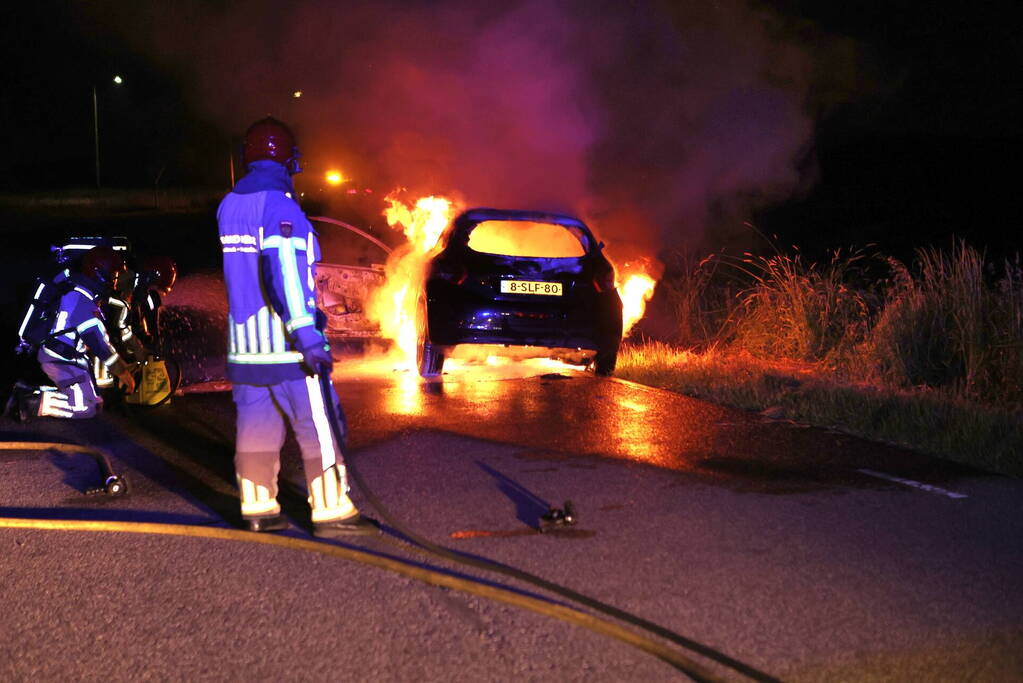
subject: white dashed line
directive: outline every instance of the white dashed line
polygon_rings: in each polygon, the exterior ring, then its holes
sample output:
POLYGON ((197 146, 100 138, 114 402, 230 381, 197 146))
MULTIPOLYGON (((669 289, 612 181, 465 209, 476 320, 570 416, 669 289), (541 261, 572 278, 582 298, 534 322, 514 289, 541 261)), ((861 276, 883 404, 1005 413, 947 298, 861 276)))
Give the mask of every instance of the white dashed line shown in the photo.
POLYGON ((857 472, 870 476, 898 483, 928 492, 946 496, 950 498, 957 499, 967 498, 967 495, 947 490, 942 488, 908 479, 902 478, 887 474, 867 469, 858 469, 857 472))

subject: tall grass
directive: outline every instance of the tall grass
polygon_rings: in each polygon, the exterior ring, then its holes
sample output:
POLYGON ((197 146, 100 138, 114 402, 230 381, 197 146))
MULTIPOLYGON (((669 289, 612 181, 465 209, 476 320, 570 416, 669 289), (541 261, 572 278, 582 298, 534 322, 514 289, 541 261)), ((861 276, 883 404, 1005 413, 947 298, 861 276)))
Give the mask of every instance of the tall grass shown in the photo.
POLYGON ((669 270, 662 295, 678 316, 679 340, 672 345, 654 343, 623 349, 618 366, 619 376, 750 409, 775 407, 796 418, 902 444, 1016 474, 1023 473, 1023 270, 1019 257, 996 264, 961 240, 948 250, 922 249, 910 266, 891 258, 835 253, 823 265, 807 261, 801 254, 746 255, 733 259, 716 256, 669 270))
POLYGON ((902 387, 923 386, 946 389, 955 394, 984 401, 1017 403, 1023 398, 1023 329, 1021 325, 1023 292, 1018 263, 1005 262, 999 278, 991 283, 992 264, 986 264, 983 254, 960 241, 949 253, 927 248, 918 253, 916 275, 896 260, 890 262, 894 278, 886 293, 885 304, 863 348, 863 358, 884 384, 902 387))
POLYGON ((819 361, 844 357, 864 338, 869 317, 868 293, 851 285, 852 276, 858 264, 865 257, 860 252, 843 258, 841 252, 834 252, 828 262, 822 266, 804 261, 800 253, 790 257, 779 253, 769 257, 747 255, 737 266, 750 277, 752 284, 739 294, 745 313, 738 323, 734 344, 755 355, 796 359, 806 361, 819 361))

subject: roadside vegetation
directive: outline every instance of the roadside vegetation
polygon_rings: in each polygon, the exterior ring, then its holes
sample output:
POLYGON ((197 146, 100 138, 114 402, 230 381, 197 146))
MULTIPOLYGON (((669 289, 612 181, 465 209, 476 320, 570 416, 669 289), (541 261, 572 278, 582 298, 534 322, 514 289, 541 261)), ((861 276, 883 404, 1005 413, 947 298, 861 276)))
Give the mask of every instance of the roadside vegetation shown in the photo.
POLYGON ((669 339, 632 341, 622 348, 616 374, 623 378, 807 424, 830 427, 872 439, 884 441, 1015 476, 1023 476, 1023 268, 1018 258, 994 262, 962 241, 947 250, 923 249, 910 264, 876 254, 835 252, 824 262, 810 262, 799 253, 729 257, 721 254, 697 260, 681 253, 668 267, 661 284, 661 306, 669 309, 677 330, 669 339))

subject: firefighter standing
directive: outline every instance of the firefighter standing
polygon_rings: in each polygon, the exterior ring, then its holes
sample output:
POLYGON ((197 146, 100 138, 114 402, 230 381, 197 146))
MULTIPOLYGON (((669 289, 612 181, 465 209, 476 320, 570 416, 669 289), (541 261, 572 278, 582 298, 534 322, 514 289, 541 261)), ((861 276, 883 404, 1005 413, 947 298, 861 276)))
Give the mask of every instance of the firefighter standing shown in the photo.
POLYGON ((348 496, 347 472, 331 427, 325 401, 332 401, 340 409, 335 391, 325 397, 317 373, 328 372, 332 364, 331 352, 319 325, 314 295, 314 265, 321 257, 316 234, 295 199, 291 175, 300 171, 294 137, 286 125, 269 117, 253 124, 245 135, 243 157, 249 171, 222 201, 217 212, 229 308, 227 371, 237 409, 235 467, 240 492, 242 517, 251 531, 272 531, 288 527, 276 498, 280 451, 285 439, 285 417, 289 421, 301 451, 308 488, 314 535, 328 537, 346 534, 377 533, 377 526, 360 514, 348 496))
POLYGON ((111 346, 99 305, 117 286, 119 277, 125 272, 125 260, 109 247, 96 246, 83 256, 78 272, 70 273, 67 293, 61 296, 50 333, 42 342, 36 356, 43 371, 55 384, 58 391, 42 391, 38 415, 77 419, 93 417, 103 403, 98 395, 89 368, 89 356, 94 357, 118 379, 127 393, 132 393, 135 384, 130 367, 111 346))

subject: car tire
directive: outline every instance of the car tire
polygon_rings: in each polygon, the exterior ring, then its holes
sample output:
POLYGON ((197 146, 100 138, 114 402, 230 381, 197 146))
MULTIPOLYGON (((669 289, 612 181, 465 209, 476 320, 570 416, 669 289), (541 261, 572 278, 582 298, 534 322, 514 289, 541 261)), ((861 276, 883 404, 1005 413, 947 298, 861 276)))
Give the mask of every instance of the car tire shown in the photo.
POLYGON ((420 342, 417 351, 417 360, 419 373, 422 377, 427 378, 436 377, 441 375, 445 358, 441 350, 434 346, 429 342, 424 340, 420 342))
POLYGON ((419 374, 425 378, 437 377, 442 373, 444 361, 444 355, 440 348, 434 346, 429 340, 427 306, 425 296, 421 296, 418 301, 416 322, 418 339, 417 348, 417 363, 419 374))
POLYGON ((617 350, 612 350, 608 351, 598 351, 595 356, 592 365, 594 374, 600 376, 611 376, 615 370, 617 358, 617 350))

